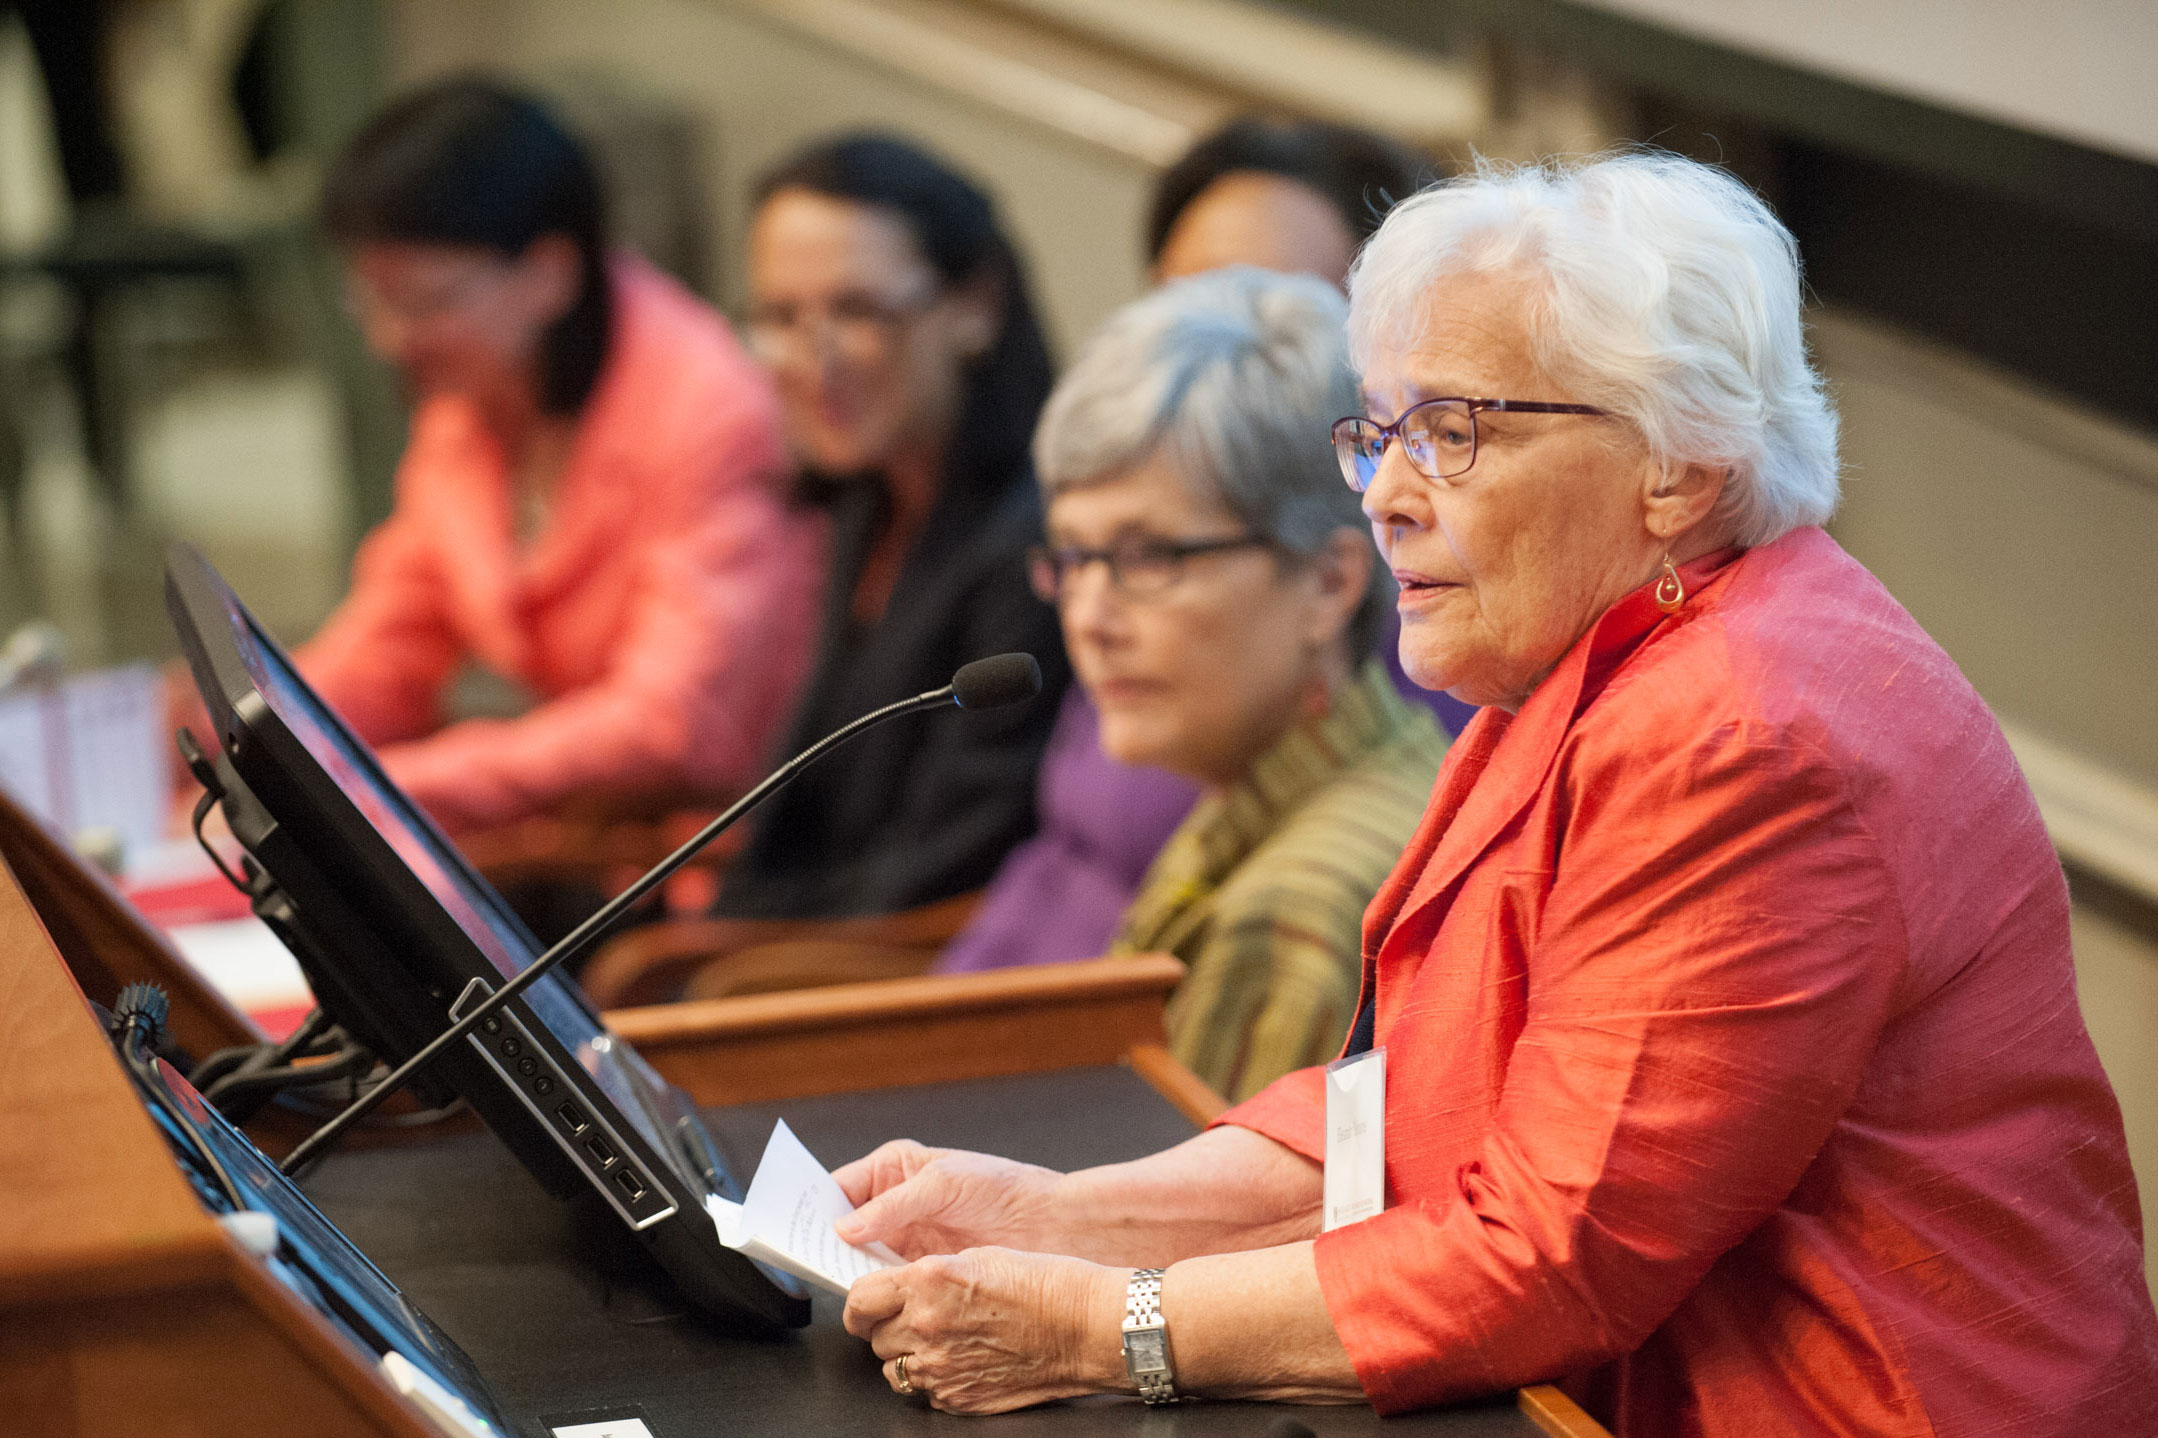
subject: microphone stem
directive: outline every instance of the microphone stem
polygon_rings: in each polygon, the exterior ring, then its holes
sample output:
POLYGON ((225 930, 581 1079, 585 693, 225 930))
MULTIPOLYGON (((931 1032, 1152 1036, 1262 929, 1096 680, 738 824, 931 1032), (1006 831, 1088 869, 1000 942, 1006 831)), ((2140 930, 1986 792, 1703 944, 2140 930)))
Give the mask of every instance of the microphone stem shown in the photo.
POLYGON ((773 792, 792 780, 802 769, 867 728, 905 713, 941 707, 954 702, 954 690, 948 686, 881 707, 840 728, 785 763, 643 876, 585 920, 549 950, 407 1059, 376 1085, 299 1144, 278 1167, 287 1177, 294 1176, 310 1161, 452 1045, 466 1037, 478 1024, 559 964, 585 951, 634 905, 773 792))

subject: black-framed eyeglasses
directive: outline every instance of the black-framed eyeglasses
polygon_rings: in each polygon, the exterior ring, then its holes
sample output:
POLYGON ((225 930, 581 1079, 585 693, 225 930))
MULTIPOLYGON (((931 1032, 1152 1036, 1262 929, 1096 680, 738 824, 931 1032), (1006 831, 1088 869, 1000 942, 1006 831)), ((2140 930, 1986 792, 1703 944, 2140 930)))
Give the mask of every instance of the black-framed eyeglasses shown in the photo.
POLYGON ((1158 594, 1174 586, 1182 577, 1189 558, 1248 547, 1269 547, 1270 541, 1256 534, 1247 534, 1204 540, 1176 541, 1151 537, 1128 537, 1102 550, 1076 546, 1035 546, 1029 553, 1029 576, 1036 595, 1048 602, 1057 603, 1067 582, 1086 566, 1098 562, 1106 565, 1113 590, 1136 595, 1158 594))
POLYGON ((1426 477, 1445 480, 1463 474, 1474 464, 1477 448, 1477 413, 1486 410, 1535 413, 1608 415, 1607 409, 1578 404, 1464 397, 1438 397, 1410 406, 1390 425, 1360 415, 1338 419, 1330 429, 1344 479, 1353 491, 1364 493, 1376 475, 1388 443, 1398 437, 1413 469, 1426 477))

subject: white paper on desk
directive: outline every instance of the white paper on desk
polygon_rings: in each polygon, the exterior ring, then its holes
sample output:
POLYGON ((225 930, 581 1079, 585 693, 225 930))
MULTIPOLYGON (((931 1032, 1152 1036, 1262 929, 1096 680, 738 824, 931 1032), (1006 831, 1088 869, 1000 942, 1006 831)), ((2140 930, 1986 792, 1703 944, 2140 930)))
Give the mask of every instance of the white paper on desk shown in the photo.
POLYGON ((833 1225, 855 1209, 839 1185, 781 1119, 776 1125, 742 1205, 712 1195, 706 1206, 726 1246, 822 1287, 844 1295, 856 1280, 876 1270, 901 1264, 904 1260, 881 1243, 858 1248, 841 1240, 833 1225))

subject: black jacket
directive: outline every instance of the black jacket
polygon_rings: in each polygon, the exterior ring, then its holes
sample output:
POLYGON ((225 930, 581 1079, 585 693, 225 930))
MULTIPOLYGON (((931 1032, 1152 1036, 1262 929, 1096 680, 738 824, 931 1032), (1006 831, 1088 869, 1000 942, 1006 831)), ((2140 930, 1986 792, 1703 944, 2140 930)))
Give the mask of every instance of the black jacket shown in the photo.
POLYGON ((1031 704, 982 713, 940 710, 887 722, 820 760, 763 808, 747 850, 729 867, 717 910, 741 917, 823 917, 897 911, 982 888, 1010 849, 1035 831, 1035 774, 1069 676, 1055 611, 1031 593, 1025 552, 1042 537, 1040 491, 1024 459, 969 462, 963 445, 880 620, 864 627, 849 614, 858 576, 884 514, 885 490, 875 478, 828 483, 808 492, 832 510, 832 562, 818 662, 783 746, 783 758, 874 708, 948 683, 959 665, 1012 649, 1033 653, 1041 663, 1045 689, 1031 704))

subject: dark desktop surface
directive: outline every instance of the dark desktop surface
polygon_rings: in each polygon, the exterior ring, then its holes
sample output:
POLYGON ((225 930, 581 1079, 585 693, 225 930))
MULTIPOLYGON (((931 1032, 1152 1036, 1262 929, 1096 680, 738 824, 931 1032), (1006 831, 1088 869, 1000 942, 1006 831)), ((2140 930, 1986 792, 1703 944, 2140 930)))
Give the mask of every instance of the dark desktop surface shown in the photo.
MULTIPOLYGON (((989 1418, 957 1418, 891 1392, 869 1347, 840 1329, 838 1299, 819 1293, 813 1326, 785 1340, 768 1342, 722 1337, 689 1313, 632 1239, 604 1216, 549 1199, 491 1134, 467 1132, 418 1146, 332 1153, 302 1185, 320 1208, 468 1353, 527 1438, 547 1438, 541 1420, 597 1410, 641 1408, 656 1438, 715 1438, 719 1435, 1098 1435, 1284 1434, 1288 1417, 1324 1438, 1360 1434, 1494 1438, 1540 1431, 1510 1400, 1382 1421, 1368 1409, 1197 1402, 1153 1411, 1127 1398, 1087 1398, 989 1418)), ((1065 1170, 1138 1157, 1189 1137, 1193 1126, 1128 1069, 1104 1067, 811 1098, 705 1111, 707 1125, 738 1177, 747 1183, 776 1117, 783 1117, 821 1161, 835 1167, 894 1137, 988 1151, 1065 1170)))

